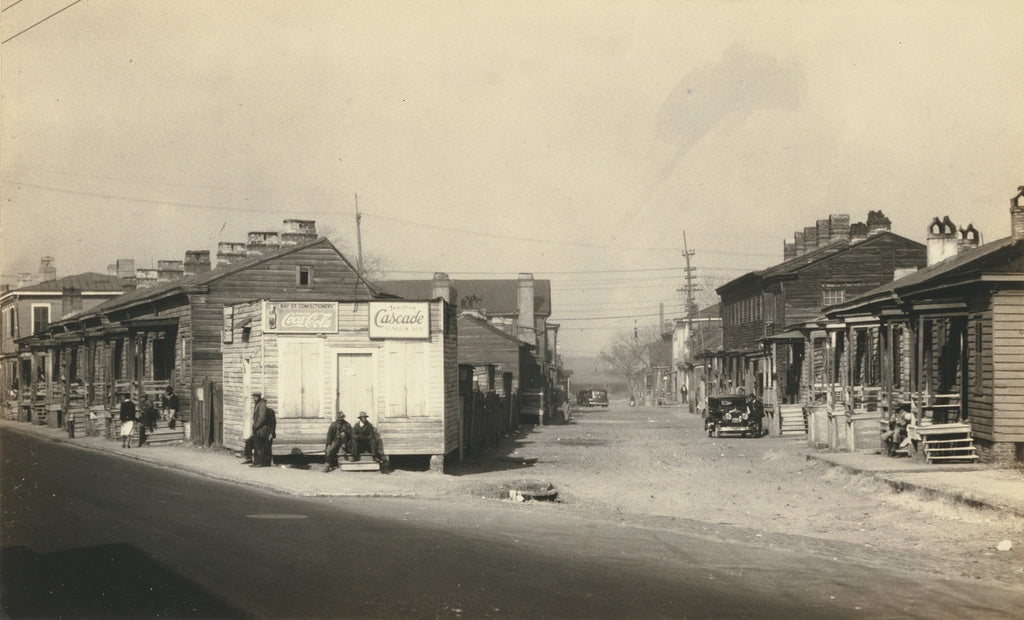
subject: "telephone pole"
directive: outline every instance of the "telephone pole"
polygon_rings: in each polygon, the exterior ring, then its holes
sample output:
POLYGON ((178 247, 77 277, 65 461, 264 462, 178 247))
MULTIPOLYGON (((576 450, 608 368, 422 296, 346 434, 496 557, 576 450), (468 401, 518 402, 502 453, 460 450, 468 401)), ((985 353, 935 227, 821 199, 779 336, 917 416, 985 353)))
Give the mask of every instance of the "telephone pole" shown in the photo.
POLYGON ((686 317, 691 324, 693 319, 697 311, 694 297, 694 293, 702 289, 695 286, 693 272, 697 269, 691 266, 691 258, 695 251, 688 249, 685 230, 683 231, 684 249, 682 253, 686 263, 686 267, 684 269, 686 282, 685 286, 677 291, 685 293, 686 297, 686 317))
POLYGON ((363 258, 361 236, 361 216, 358 205, 358 194, 354 193, 355 201, 355 216, 357 231, 358 262, 357 267, 360 277, 363 277, 363 258))

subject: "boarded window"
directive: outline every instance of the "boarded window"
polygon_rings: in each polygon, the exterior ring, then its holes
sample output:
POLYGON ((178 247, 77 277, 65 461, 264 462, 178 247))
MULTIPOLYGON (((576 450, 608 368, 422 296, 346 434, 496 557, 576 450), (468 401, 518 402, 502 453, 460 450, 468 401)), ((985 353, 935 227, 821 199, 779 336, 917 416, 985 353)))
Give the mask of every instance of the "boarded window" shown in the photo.
POLYGON ((321 416, 321 396, 320 392, 322 385, 321 342, 315 341, 280 338, 278 342, 279 350, 278 418, 315 418, 321 416))
POLYGON ((386 350, 387 360, 387 401, 386 414, 390 417, 424 416, 429 415, 427 394, 429 385, 427 371, 427 345, 423 343, 402 342, 390 341, 386 350))

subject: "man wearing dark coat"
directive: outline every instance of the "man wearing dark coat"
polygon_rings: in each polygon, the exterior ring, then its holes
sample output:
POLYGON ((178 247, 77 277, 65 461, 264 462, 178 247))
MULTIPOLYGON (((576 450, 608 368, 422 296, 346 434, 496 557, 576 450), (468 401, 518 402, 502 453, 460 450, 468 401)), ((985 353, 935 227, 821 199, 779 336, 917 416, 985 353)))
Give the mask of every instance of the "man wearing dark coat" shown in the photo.
POLYGON ((136 407, 129 394, 125 394, 124 399, 120 406, 119 415, 121 426, 121 431, 122 447, 126 448, 130 448, 131 436, 134 429, 136 414, 136 407))
POLYGON ((336 419, 329 427, 326 439, 325 448, 325 472, 329 472, 338 468, 338 457, 339 451, 344 450, 346 453, 345 459, 349 460, 350 443, 352 435, 352 426, 345 419, 345 415, 342 411, 338 411, 336 419))
POLYGON ((370 452, 374 461, 380 461, 382 456, 382 447, 379 435, 375 428, 368 420, 368 416, 365 411, 361 411, 358 417, 357 423, 352 427, 351 454, 353 460, 358 462, 360 453, 364 451, 370 452))
POLYGON ((271 465, 271 442, 275 433, 276 421, 274 414, 268 407, 260 392, 254 392, 252 396, 254 401, 252 433, 253 447, 254 452, 251 467, 265 467, 271 465))

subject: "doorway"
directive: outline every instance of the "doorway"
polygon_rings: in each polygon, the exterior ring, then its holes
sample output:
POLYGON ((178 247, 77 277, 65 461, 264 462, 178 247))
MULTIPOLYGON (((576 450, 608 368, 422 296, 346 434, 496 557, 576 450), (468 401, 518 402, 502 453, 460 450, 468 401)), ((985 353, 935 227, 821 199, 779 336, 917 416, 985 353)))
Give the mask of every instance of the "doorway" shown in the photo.
POLYGON ((337 405, 336 409, 345 412, 347 419, 354 423, 355 419, 361 411, 365 411, 371 423, 376 425, 378 421, 375 405, 375 392, 374 387, 375 367, 373 355, 369 353, 340 353, 338 357, 337 364, 336 401, 337 405))

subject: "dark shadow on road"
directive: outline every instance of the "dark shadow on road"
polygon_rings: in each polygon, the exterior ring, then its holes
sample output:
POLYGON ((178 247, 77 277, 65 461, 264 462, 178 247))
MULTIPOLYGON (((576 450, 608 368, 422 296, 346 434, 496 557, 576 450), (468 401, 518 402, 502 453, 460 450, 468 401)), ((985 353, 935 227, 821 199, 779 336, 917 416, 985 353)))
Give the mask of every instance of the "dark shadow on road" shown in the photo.
POLYGON ((2 588, 0 611, 5 618, 187 618, 244 618, 248 616, 197 584, 180 575, 128 544, 110 544, 69 550, 40 555, 23 546, 0 548, 0 581, 2 588))
POLYGON ((478 448, 475 454, 464 458, 462 462, 457 462, 457 454, 445 467, 445 474, 456 476, 464 476, 499 471, 513 471, 533 467, 538 460, 536 457, 526 458, 515 455, 519 449, 532 443, 526 438, 537 428, 532 426, 522 426, 515 432, 507 436, 498 438, 494 446, 489 448, 478 448))

